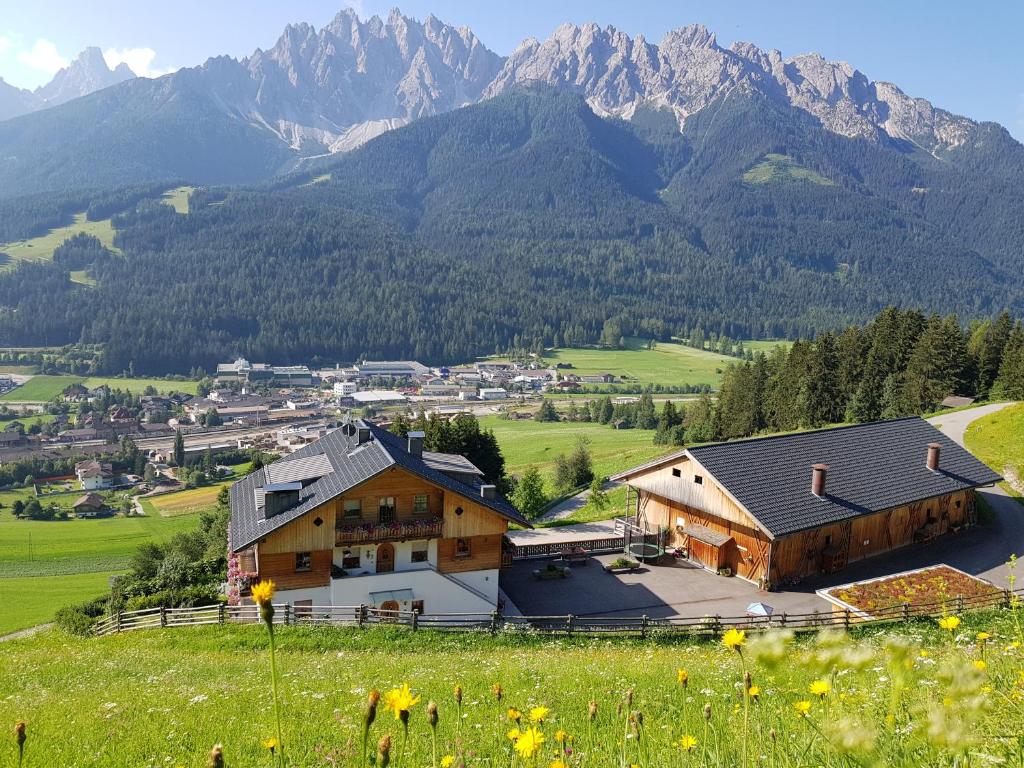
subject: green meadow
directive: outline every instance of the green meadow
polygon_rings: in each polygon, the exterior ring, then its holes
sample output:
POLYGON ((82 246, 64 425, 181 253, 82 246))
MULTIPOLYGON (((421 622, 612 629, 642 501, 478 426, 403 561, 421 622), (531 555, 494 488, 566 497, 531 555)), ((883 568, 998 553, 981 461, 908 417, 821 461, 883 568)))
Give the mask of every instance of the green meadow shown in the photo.
MULTIPOLYGON (((389 736, 388 763, 396 768, 447 766, 707 768, 797 768, 1021 766, 1024 648, 1009 611, 965 615, 961 625, 949 633, 930 620, 838 634, 742 637, 741 653, 724 645, 720 637, 635 639, 542 637, 525 632, 444 634, 429 630, 277 627, 282 763, 265 746, 276 733, 265 628, 258 625, 158 629, 98 638, 71 638, 56 630, 4 643, 0 668, 0 723, 26 722, 25 766, 207 766, 212 746, 222 744, 224 766, 360 767, 385 763, 375 758, 379 741, 389 736), (408 712, 408 733, 387 705, 396 690, 407 684, 412 694, 400 708, 408 712), (367 697, 375 689, 383 695, 365 740, 362 734, 367 697), (438 711, 436 732, 428 725, 427 706, 433 700, 438 711)), ((0 765, 18 764, 12 732, 0 741, 0 765)))
POLYGON ((159 393, 166 394, 173 392, 192 394, 197 393, 198 381, 178 381, 149 378, 103 377, 86 377, 67 375, 35 375, 23 385, 1 396, 0 401, 29 402, 46 402, 59 395, 70 385, 80 383, 91 389, 104 385, 112 389, 119 389, 141 394, 150 386, 154 387, 159 393))
POLYGON ((1024 403, 1018 403, 981 418, 969 425, 965 434, 965 443, 970 450, 992 468, 1008 479, 1004 484, 1015 496, 1024 497, 1024 403))
POLYGON ((183 186, 168 191, 162 195, 162 201, 166 204, 171 206, 178 214, 189 214, 190 195, 196 190, 191 186, 183 186))
POLYGON ((10 258, 12 263, 20 261, 48 261, 52 259, 54 250, 66 240, 76 234, 83 233, 95 236, 108 248, 120 252, 113 246, 114 230, 110 219, 95 221, 87 221, 84 212, 75 214, 72 224, 56 228, 44 235, 38 237, 0 245, 0 253, 6 253, 10 258))

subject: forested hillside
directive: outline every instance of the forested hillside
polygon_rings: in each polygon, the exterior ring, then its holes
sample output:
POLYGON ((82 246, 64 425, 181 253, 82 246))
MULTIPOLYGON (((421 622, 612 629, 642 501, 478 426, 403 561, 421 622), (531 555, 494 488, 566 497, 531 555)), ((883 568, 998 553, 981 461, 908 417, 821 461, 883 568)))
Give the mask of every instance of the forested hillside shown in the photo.
MULTIPOLYGON (((233 354, 285 362, 409 356, 446 363, 507 348, 517 338, 527 346, 593 344, 610 322, 621 334, 663 339, 701 329, 738 338, 804 336, 866 320, 887 305, 912 306, 969 319, 1024 313, 1022 258, 1024 193, 1012 180, 1024 177, 1023 148, 994 126, 976 126, 976 152, 964 146, 936 157, 904 143, 849 139, 827 131, 806 114, 749 93, 732 95, 688 120, 682 134, 671 114, 641 109, 629 122, 598 118, 579 95, 533 86, 389 132, 348 155, 323 159, 305 173, 246 189, 210 188, 193 193, 188 216, 144 198, 144 186, 89 203, 107 214, 120 205, 126 211, 114 219, 121 256, 100 256, 89 270, 96 287, 72 285, 62 263, 19 268, 0 277, 0 344, 103 343, 107 369, 160 373, 210 367, 233 354)), ((33 218, 33 205, 6 201, 27 228, 61 213, 51 203, 33 218)))

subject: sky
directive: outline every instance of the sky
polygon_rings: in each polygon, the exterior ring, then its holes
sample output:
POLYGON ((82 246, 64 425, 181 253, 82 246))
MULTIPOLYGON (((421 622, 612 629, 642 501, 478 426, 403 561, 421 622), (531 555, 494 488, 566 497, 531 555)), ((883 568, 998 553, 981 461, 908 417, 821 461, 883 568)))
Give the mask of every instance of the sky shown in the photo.
MULTIPOLYGON (((1024 3, 1019 0, 927 0, 858 0, 849 4, 811 0, 678 0, 672 1, 552 0, 402 0, 401 12, 420 19, 431 13, 450 24, 470 26, 487 47, 506 55, 525 37, 545 38, 561 23, 595 21, 656 42, 671 28, 701 22, 717 34, 720 45, 746 40, 766 49, 777 48, 786 56, 815 51, 829 59, 847 61, 874 80, 886 80, 945 109, 979 120, 996 120, 1024 141, 1024 57, 1019 36, 1024 26, 1024 3)), ((0 0, 0 77, 19 87, 34 88, 44 83, 88 45, 100 47, 110 65, 125 61, 140 75, 156 76, 224 54, 242 58, 257 48, 271 48, 287 23, 304 21, 320 28, 344 6, 353 7, 361 16, 386 15, 398 0, 176 0, 172 4, 139 0, 0 0)))

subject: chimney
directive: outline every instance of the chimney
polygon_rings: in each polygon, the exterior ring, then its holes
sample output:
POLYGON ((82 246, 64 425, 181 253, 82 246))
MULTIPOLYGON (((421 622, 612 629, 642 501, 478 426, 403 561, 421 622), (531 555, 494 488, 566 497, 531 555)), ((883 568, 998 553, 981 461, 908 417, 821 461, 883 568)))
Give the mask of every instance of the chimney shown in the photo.
POLYGON ((496 498, 496 486, 492 484, 486 484, 480 486, 481 496, 486 499, 492 499, 496 498))
POLYGON ((407 450, 410 455, 421 457, 423 452, 423 448, 425 433, 421 431, 412 431, 407 434, 408 445, 407 450))
POLYGON ((824 496, 825 492, 826 480, 828 465, 819 463, 812 466, 812 485, 811 490, 813 495, 820 497, 824 496))
POLYGON ((361 445, 370 441, 371 437, 371 429, 367 426, 359 426, 356 433, 357 437, 357 445, 361 445))
POLYGON ((939 443, 933 442, 927 445, 926 468, 933 472, 939 472, 939 465, 940 451, 941 447, 939 443))

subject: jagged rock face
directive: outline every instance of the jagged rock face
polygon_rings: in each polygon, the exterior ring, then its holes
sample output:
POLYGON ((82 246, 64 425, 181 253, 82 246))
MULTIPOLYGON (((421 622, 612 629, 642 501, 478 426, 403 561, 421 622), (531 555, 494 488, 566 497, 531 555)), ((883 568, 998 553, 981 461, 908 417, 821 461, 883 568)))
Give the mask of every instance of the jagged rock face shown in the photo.
POLYGON ((40 100, 30 91, 18 88, 7 83, 0 77, 0 121, 25 114, 40 108, 40 100))
POLYGON ((376 16, 363 23, 351 10, 344 10, 319 32, 307 24, 289 26, 272 50, 255 52, 245 63, 256 90, 250 113, 297 147, 309 139, 339 150, 409 121, 476 102, 501 66, 503 59, 486 48, 467 28, 456 29, 430 16, 422 24, 393 11, 385 22, 376 16))
POLYGON ((54 106, 136 77, 130 68, 122 63, 112 70, 108 66, 99 48, 89 46, 67 67, 60 70, 48 84, 37 89, 35 93, 46 106, 54 106))
POLYGON ((493 96, 521 82, 540 81, 556 86, 568 86, 585 95, 595 112, 629 117, 640 104, 650 103, 671 108, 682 121, 732 89, 755 89, 814 115, 824 127, 841 135, 876 140, 883 135, 912 141, 929 150, 946 149, 962 144, 974 122, 935 108, 923 99, 912 99, 892 84, 872 81, 845 62, 830 62, 815 53, 785 59, 775 50, 766 52, 749 43, 737 43, 727 50, 718 45, 713 33, 701 25, 686 26, 669 33, 656 47, 640 37, 634 39, 610 26, 603 30, 592 24, 580 26, 564 25, 545 41, 527 40, 510 56, 484 96, 493 96))

